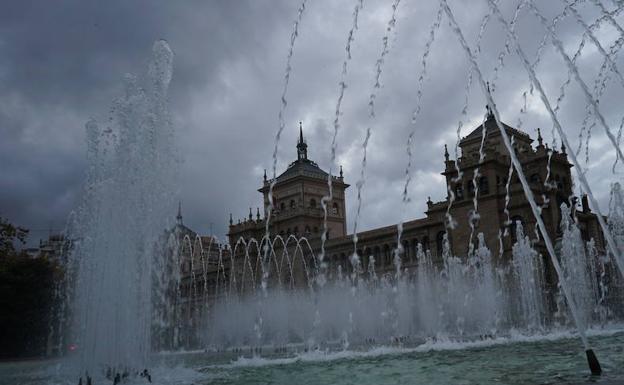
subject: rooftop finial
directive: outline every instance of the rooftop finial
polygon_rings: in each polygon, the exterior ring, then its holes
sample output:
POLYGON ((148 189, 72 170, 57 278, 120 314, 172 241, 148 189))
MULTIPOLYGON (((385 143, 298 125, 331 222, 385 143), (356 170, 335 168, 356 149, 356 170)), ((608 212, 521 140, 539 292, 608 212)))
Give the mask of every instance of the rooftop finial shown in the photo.
POLYGON ((266 169, 264 169, 264 175, 263 179, 264 177, 264 182, 268 181, 267 180, 267 176, 266 169))
POLYGON ((561 149, 561 153, 565 155, 567 154, 566 151, 566 147, 564 142, 562 140, 561 149))
POLYGON ((230 213, 229 223, 231 227, 233 224, 233 220, 232 213, 230 213))
POLYGON ((302 121, 299 122, 300 134, 300 141, 298 142, 303 143, 304 139, 303 141, 302 125, 302 121))
POLYGON ((444 146, 444 151, 445 161, 448 162, 449 160, 449 155, 446 143, 444 146))
POLYGON ((257 221, 260 221, 260 214, 258 206, 257 209, 257 213, 256 215, 257 221))
POLYGON ((340 172, 339 174, 340 178, 343 178, 343 169, 341 164, 340 167, 340 172))
POLYGON ((183 223, 182 221, 183 219, 181 211, 181 201, 179 201, 178 210, 178 212, 176 218, 176 222, 178 225, 182 225, 183 223))
POLYGON ((540 147, 543 146, 543 139, 541 135, 541 131, 540 128, 537 128, 538 136, 538 144, 540 147))
POLYGON ((252 209, 250 206, 249 211, 249 217, 248 215, 249 221, 250 221, 254 220, 253 219, 252 209))

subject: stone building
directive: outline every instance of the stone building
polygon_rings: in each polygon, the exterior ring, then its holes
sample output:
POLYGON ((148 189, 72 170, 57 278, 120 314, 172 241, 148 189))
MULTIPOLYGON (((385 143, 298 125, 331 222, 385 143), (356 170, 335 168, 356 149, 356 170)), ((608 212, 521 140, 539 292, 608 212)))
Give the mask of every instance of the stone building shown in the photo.
MULTIPOLYGON (((251 207, 246 219, 234 222, 230 214, 229 245, 220 245, 215 238, 201 236, 184 225, 180 210, 173 233, 175 255, 167 257, 174 262, 168 273, 178 277, 178 285, 170 288, 169 297, 175 300, 168 322, 174 328, 163 331, 168 347, 195 347, 200 345, 203 315, 213 311, 218 297, 257 292, 262 287, 271 287, 278 284, 296 289, 316 284, 311 277, 320 271, 330 280, 353 271, 352 256, 358 255, 361 276, 382 275, 392 277, 396 271, 396 261, 400 261, 401 272, 414 273, 418 269, 417 253, 420 248, 431 255, 434 263, 443 265, 442 253, 447 245, 453 255, 466 259, 471 247, 477 247, 477 234, 482 233, 487 247, 491 250, 494 264, 500 266, 511 259, 517 224, 521 224, 542 257, 547 287, 556 288, 556 276, 515 169, 510 176, 510 158, 493 115, 489 114, 484 122, 459 141, 458 159, 451 159, 445 145, 442 174, 446 178, 447 196, 437 202, 428 199, 423 217, 406 221, 402 224, 401 247, 397 247, 398 227, 394 224, 357 233, 357 247, 353 235, 347 233, 345 191, 348 187, 341 169, 338 176, 331 177, 333 199, 326 201, 328 234, 323 242, 324 219, 323 199, 329 195, 328 174, 308 157, 308 147, 300 124, 300 135, 296 147, 297 157, 282 174, 270 181, 265 174, 260 189, 264 209, 256 208, 255 216, 251 207), (269 231, 271 247, 265 249, 270 187, 274 181, 269 231), (324 264, 318 264, 322 248, 324 264)), ((504 128, 513 141, 515 152, 521 163, 529 185, 540 206, 549 236, 556 244, 560 242, 561 203, 571 206, 584 240, 594 239, 597 251, 603 253, 605 244, 596 216, 590 209, 585 196, 579 200, 573 194, 571 167, 565 149, 550 149, 544 144, 539 129, 536 145, 528 134, 505 124, 504 128)), ((549 290, 551 306, 554 290, 549 290)))
MULTIPOLYGON (((442 174, 446 177, 447 196, 436 203, 428 199, 426 216, 404 222, 401 239, 402 247, 397 249, 397 224, 357 233, 357 248, 354 249, 353 235, 346 232, 345 197, 346 183, 341 169, 338 177, 332 176, 333 198, 328 204, 328 239, 325 243, 325 261, 329 263, 329 270, 334 272, 339 268, 346 273, 351 267, 350 256, 357 252, 364 272, 373 264, 377 274, 394 270, 394 257, 397 252, 405 269, 415 268, 417 245, 441 260, 445 236, 453 254, 461 257, 467 255, 471 244, 476 247, 478 233, 483 233, 486 245, 491 250, 495 263, 510 258, 516 234, 515 223, 521 223, 525 233, 535 240, 535 246, 544 259, 547 279, 551 284, 555 282, 554 273, 541 237, 536 231, 536 222, 515 171, 507 184, 511 160, 493 115, 489 112, 484 123, 475 128, 459 142, 459 159, 452 160, 445 145, 442 174)), ((508 136, 513 138, 515 150, 534 195, 542 209, 542 215, 550 237, 554 242, 560 237, 559 224, 561 217, 560 204, 565 203, 572 206, 584 240, 594 239, 598 250, 604 251, 604 240, 595 215, 591 212, 585 196, 580 200, 573 196, 571 168, 565 148, 549 149, 538 130, 537 143, 526 133, 503 123, 508 136)), ((300 136, 297 145, 297 158, 275 181, 273 192, 274 209, 271 215, 269 231, 272 237, 279 235, 285 240, 290 236, 307 238, 312 252, 306 261, 307 267, 314 264, 314 256, 319 254, 323 227, 323 211, 319 203, 328 193, 327 173, 308 157, 308 148, 300 125, 300 136)), ((258 191, 263 194, 264 217, 257 208, 255 220, 250 209, 248 219, 233 223, 231 216, 228 236, 235 258, 241 258, 244 245, 253 239, 261 240, 265 234, 269 187, 271 182, 265 175, 263 185, 258 191)), ((257 262, 259 252, 251 250, 246 259, 257 262)))

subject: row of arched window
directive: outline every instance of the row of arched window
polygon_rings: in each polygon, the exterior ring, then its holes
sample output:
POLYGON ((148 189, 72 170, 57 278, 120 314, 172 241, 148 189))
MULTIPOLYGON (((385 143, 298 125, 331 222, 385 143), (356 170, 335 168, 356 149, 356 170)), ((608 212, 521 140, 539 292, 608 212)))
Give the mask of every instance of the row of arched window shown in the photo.
MULTIPOLYGON (((466 184, 466 190, 464 190, 464 187, 462 183, 457 183, 455 186, 455 190, 454 192, 455 196, 455 200, 459 201, 464 199, 465 197, 464 191, 468 191, 467 192, 467 198, 473 198, 475 191, 475 186, 472 180, 469 180, 466 184)), ((487 177, 483 176, 478 179, 478 189, 479 195, 486 195, 490 193, 489 186, 489 182, 487 177)))
MULTIPOLYGON (((335 215, 340 215, 340 212, 338 203, 333 203, 331 207, 330 212, 335 215)), ((316 199, 312 198, 309 201, 308 207, 312 209, 317 208, 317 203, 316 199)), ((297 207, 297 202, 293 199, 291 199, 289 203, 289 209, 294 211, 297 207)), ((285 212, 286 208, 286 203, 281 201, 280 206, 280 210, 285 212)))
MULTIPOLYGON (((366 246, 362 249, 358 249, 357 253, 360 258, 360 263, 363 271, 369 271, 370 258, 374 258, 375 268, 378 269, 391 267, 394 262, 394 255, 396 248, 396 244, 384 244, 370 247, 366 246)), ((403 249, 401 255, 402 263, 413 262, 417 262, 418 245, 421 244, 423 252, 431 251, 429 238, 426 236, 420 239, 416 238, 402 241, 403 249)), ((340 265, 344 273, 351 269, 351 264, 346 254, 342 253, 332 255, 329 262, 332 268, 335 269, 340 265)), ((436 235, 435 256, 442 257, 445 231, 441 231, 436 235)))

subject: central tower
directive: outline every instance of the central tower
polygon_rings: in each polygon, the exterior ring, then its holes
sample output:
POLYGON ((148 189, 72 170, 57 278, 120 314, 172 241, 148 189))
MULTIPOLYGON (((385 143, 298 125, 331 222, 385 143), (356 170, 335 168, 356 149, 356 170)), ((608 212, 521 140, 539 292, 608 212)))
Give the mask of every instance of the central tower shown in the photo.
MULTIPOLYGON (((324 171, 313 161, 308 158, 308 146, 303 135, 301 121, 299 125, 300 133, 296 147, 297 153, 297 160, 291 163, 286 170, 276 178, 273 190, 273 201, 274 207, 271 220, 271 233, 285 237, 290 235, 310 237, 320 237, 323 229, 323 220, 324 214, 321 203, 323 197, 329 195, 328 182, 328 173, 324 171)), ((327 212, 328 234, 329 238, 341 237, 346 235, 346 217, 345 190, 349 185, 345 184, 341 169, 339 176, 331 176, 333 199, 327 203, 327 212)), ((258 191, 263 194, 265 211, 265 218, 268 213, 270 184, 272 180, 267 179, 265 174, 263 186, 258 191)))

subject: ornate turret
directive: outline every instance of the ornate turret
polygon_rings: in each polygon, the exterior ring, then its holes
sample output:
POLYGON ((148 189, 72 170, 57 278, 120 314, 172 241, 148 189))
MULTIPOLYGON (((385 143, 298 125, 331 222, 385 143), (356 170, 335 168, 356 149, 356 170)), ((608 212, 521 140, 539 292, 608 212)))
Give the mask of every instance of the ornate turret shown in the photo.
POLYGON ((307 145, 304 140, 303 138, 302 127, 302 122, 299 122, 300 128, 300 137, 296 147, 297 147, 298 160, 307 160, 307 145))

